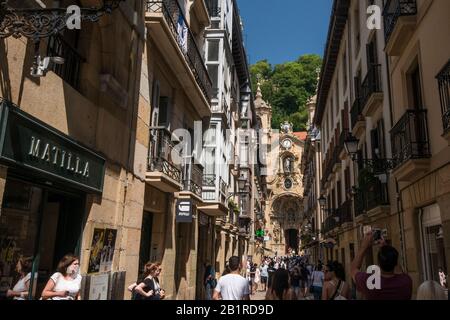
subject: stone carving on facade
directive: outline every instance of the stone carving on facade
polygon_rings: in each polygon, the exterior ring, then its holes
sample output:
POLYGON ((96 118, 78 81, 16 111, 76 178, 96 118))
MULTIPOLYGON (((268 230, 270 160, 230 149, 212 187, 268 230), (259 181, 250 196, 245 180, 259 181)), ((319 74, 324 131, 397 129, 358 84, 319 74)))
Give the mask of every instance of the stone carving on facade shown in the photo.
POLYGON ((286 121, 281 125, 281 129, 282 133, 287 134, 289 134, 293 132, 293 124, 286 121))

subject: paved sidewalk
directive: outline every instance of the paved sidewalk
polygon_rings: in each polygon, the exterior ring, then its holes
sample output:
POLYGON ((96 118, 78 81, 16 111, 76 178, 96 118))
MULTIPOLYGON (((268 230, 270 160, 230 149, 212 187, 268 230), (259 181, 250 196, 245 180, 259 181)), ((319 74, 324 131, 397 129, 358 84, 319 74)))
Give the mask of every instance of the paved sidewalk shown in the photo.
MULTIPOLYGON (((265 298, 266 292, 264 292, 260 291, 262 292, 257 292, 250 296, 250 299, 253 300, 257 301, 260 300, 265 300, 265 298)), ((302 297, 298 300, 314 300, 313 295, 309 295, 306 299, 302 297)))

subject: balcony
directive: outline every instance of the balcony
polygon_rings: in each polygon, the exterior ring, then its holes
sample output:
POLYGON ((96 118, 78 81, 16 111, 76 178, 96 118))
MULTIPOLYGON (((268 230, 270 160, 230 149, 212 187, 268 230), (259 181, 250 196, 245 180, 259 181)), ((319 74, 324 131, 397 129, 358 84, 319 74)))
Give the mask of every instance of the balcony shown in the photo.
POLYGON ((146 176, 146 181, 157 188, 164 192, 179 192, 182 188, 181 164, 177 164, 181 158, 180 154, 174 150, 175 144, 172 140, 172 135, 166 128, 150 128, 150 137, 148 165, 146 176), (179 159, 173 159, 174 156, 179 159))
POLYGON ((188 194, 188 196, 192 196, 201 202, 203 201, 202 197, 203 175, 203 167, 200 165, 195 163, 194 158, 190 158, 185 164, 183 168, 183 188, 182 195, 188 194))
POLYGON ((212 18, 216 18, 216 17, 220 18, 221 10, 221 8, 218 1, 216 0, 206 0, 206 3, 210 17, 212 18))
POLYGON ((180 6, 176 0, 147 1, 146 4, 146 23, 150 37, 152 38, 162 55, 166 60, 167 65, 172 69, 192 103, 197 109, 201 117, 206 117, 210 116, 211 110, 212 84, 201 53, 180 6))
POLYGON ((361 85, 360 91, 361 103, 361 114, 365 117, 372 117, 376 112, 380 106, 382 106, 383 99, 383 95, 381 81, 381 64, 374 64, 369 67, 368 72, 366 76, 361 85))
POLYGON ((411 38, 415 28, 417 11, 417 4, 416 0, 388 0, 386 3, 383 14, 384 18, 385 38, 386 46, 385 51, 390 56, 399 56, 408 43, 411 38))
POLYGON ((366 182, 364 185, 360 185, 360 189, 358 189, 354 199, 355 217, 358 217, 366 213, 369 216, 375 216, 381 214, 388 214, 390 211, 390 206, 388 194, 388 189, 387 184, 381 182, 379 179, 376 178, 371 181, 366 182))
POLYGON ((439 73, 436 77, 438 81, 440 97, 442 116, 443 128, 444 132, 443 136, 447 138, 450 143, 450 59, 446 65, 439 73))
POLYGON ((343 129, 339 137, 339 153, 338 155, 339 159, 344 160, 346 156, 345 147, 344 149, 346 139, 348 138, 349 134, 350 134, 349 129, 343 129))
POLYGON ((228 186, 220 176, 219 178, 214 174, 204 174, 203 177, 203 191, 202 189, 203 204, 198 207, 202 212, 210 216, 226 216, 228 213, 228 204, 226 203, 227 197, 227 192, 228 186), (219 184, 217 187, 217 183, 219 184))
POLYGON ((64 58, 64 64, 59 64, 51 63, 50 69, 72 87, 77 90, 79 89, 79 78, 82 64, 86 61, 79 53, 64 40, 61 36, 57 35, 58 36, 51 36, 48 41, 47 52, 47 57, 60 57, 64 58))
POLYGON ((427 122, 427 110, 408 110, 391 131, 393 158, 395 163, 394 174, 399 181, 409 181, 418 177, 429 169, 429 164, 431 156, 427 122))
POLYGON ((331 232, 340 226, 339 222, 340 220, 340 210, 330 209, 332 210, 327 210, 328 214, 327 218, 326 218, 322 224, 322 233, 325 235, 331 232))
POLYGON ((362 111, 361 102, 360 98, 356 98, 351 109, 351 129, 352 135, 356 137, 356 138, 360 138, 363 133, 364 133, 365 127, 365 118, 362 114, 362 111))
POLYGON ((332 171, 333 173, 337 173, 341 168, 342 167, 342 163, 340 158, 340 154, 343 149, 344 149, 343 145, 336 147, 333 153, 332 164, 332 171))

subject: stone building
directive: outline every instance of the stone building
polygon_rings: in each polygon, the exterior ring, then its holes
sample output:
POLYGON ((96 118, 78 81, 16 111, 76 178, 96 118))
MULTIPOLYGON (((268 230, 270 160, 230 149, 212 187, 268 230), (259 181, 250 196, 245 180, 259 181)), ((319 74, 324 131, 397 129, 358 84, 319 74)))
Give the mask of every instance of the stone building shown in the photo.
MULTIPOLYGON (((237 129, 256 127, 258 122, 252 101, 247 59, 243 45, 241 23, 236 2, 231 0, 227 17, 232 25, 223 39, 229 46, 221 46, 221 53, 230 58, 222 67, 227 70, 218 79, 210 69, 214 48, 205 38, 214 38, 213 20, 217 21, 209 2, 202 0, 157 0, 151 1, 123 1, 108 15, 104 9, 97 22, 84 18, 80 30, 63 29, 58 35, 42 36, 37 56, 33 37, 10 37, 15 29, 0 24, 0 74, 2 134, 0 181, 2 208, 0 214, 1 276, 10 279, 18 256, 33 256, 39 277, 34 290, 37 299, 60 258, 70 251, 80 256, 83 279, 83 298, 120 299, 131 297, 125 288, 135 281, 147 262, 161 262, 163 271, 160 280, 168 299, 202 299, 205 265, 216 263, 216 269, 223 269, 228 256, 239 255, 244 260, 252 253, 251 235, 261 184, 251 157, 253 140, 246 138, 241 142, 237 129), (207 159, 211 140, 224 136, 223 143, 215 155, 225 157, 224 165, 215 167, 207 159), (235 199, 238 210, 228 204, 231 198, 235 199), (239 178, 245 183, 241 191, 238 187, 239 178), (217 130, 207 131, 215 124, 217 130), (51 62, 46 70, 45 61, 51 62)), ((9 1, 6 14, 24 7, 43 11, 35 1, 9 1)), ((78 1, 42 1, 59 13, 78 1)), ((103 1, 91 1, 90 6, 102 7, 103 1)))
MULTIPOLYGON (((335 0, 319 87, 313 125, 320 129, 320 147, 324 159, 316 158, 315 168, 320 174, 320 194, 321 210, 312 210, 323 242, 319 247, 325 260, 338 260, 344 264, 347 271, 363 236, 364 227, 383 229, 387 241, 397 248, 400 254, 400 266, 413 278, 415 290, 424 280, 438 280, 438 268, 447 269, 449 261, 448 228, 448 180, 446 171, 449 163, 448 128, 448 65, 450 50, 447 42, 449 25, 449 4, 444 1, 374 1, 370 3, 383 8, 382 29, 367 28, 367 4, 360 1, 343 1, 335 0), (437 48, 431 43, 443 43, 437 48)), ((376 263, 376 247, 367 253, 365 266, 376 263)))
POLYGON ((271 106, 264 101, 262 96, 261 89, 258 87, 255 103, 256 112, 261 119, 263 129, 267 129, 265 141, 270 147, 267 162, 267 199, 265 199, 265 235, 268 237, 264 243, 265 254, 274 255, 274 254, 283 255, 293 251, 299 254, 300 238, 300 231, 303 221, 303 179, 300 169, 300 162, 302 157, 306 132, 293 132, 291 123, 286 122, 281 126, 281 131, 276 133, 269 129, 271 125, 271 106))
MULTIPOLYGON (((34 30, 35 42, 26 29, 2 29, 0 36, 0 94, 2 139, 0 186, 1 211, 0 216, 0 269, 3 278, 12 279, 15 263, 20 256, 34 256, 34 268, 38 275, 32 289, 37 299, 60 259, 68 252, 81 256, 81 274, 89 274, 81 297, 91 299, 89 282, 100 281, 108 291, 103 293, 105 298, 123 299, 126 283, 136 279, 143 203, 144 184, 134 166, 135 138, 141 61, 138 57, 143 48, 145 36, 143 19, 135 21, 134 16, 143 17, 143 7, 141 1, 125 1, 110 14, 102 14, 98 22, 83 21, 79 30, 64 29, 61 33, 42 37, 46 30, 34 30), (44 57, 51 57, 48 68, 43 64, 44 57)), ((35 1, 10 1, 8 9, 27 8, 41 9, 35 1)), ((76 1, 42 1, 49 7, 64 7, 76 1)), ((91 1, 90 6, 100 8, 102 1, 91 1)), ((7 18, 11 11, 5 11, 7 18)))

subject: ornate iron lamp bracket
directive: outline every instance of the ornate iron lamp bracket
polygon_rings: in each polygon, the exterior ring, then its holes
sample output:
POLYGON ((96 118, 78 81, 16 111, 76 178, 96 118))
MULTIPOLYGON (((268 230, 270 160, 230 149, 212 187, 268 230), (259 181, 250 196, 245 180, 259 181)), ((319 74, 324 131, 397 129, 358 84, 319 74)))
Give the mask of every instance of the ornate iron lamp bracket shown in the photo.
MULTIPOLYGON (((8 0, 0 1, 0 38, 6 38, 12 36, 16 38, 25 37, 38 41, 43 38, 46 38, 59 33, 67 27, 69 20, 73 17, 73 13, 67 8, 14 8, 8 7, 8 0)), ((118 7, 123 0, 106 0, 102 2, 102 6, 97 8, 80 8, 80 21, 86 21, 97 22, 104 14, 109 14, 118 7)))

